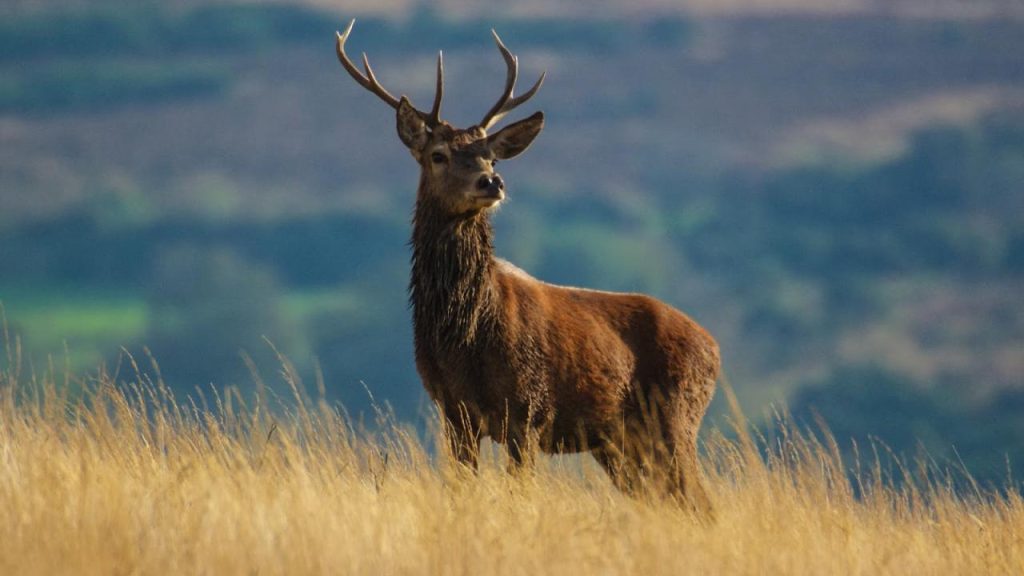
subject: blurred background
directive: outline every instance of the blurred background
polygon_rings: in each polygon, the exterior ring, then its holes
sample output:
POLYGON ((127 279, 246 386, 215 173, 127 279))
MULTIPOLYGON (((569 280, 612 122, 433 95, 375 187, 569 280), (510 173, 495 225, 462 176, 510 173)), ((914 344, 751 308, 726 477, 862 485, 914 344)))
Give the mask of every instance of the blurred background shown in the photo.
MULTIPOLYGON (((488 31, 495 27, 519 58, 523 83, 547 70, 547 83, 520 116, 544 109, 547 128, 528 153, 502 167, 511 197, 496 217, 497 252, 543 280, 611 290, 648 292, 688 312, 721 340, 727 377, 748 414, 758 419, 774 405, 805 424, 823 416, 844 447, 877 439, 899 452, 962 460, 980 480, 999 484, 1024 475, 1024 5, 1017 0, 735 0, 525 1, 512 4, 364 0, 135 2, 7 0, 0 11, 0 295, 10 334, 23 342, 23 365, 40 374, 50 362, 83 376, 125 364, 122 352, 152 351, 168 384, 184 395, 214 385, 254 386, 246 356, 267 381, 277 381, 280 364, 268 339, 311 384, 321 372, 326 396, 355 415, 368 412, 371 397, 390 403, 401 419, 422 424, 429 412, 414 368, 407 294, 409 222, 419 170, 395 136, 393 111, 351 81, 334 59, 334 31, 358 17, 348 51, 367 52, 384 86, 426 107, 432 99, 436 51, 444 49, 447 67, 446 119, 463 127, 478 121, 500 92, 505 69, 488 31)), ((709 421, 720 424, 725 410, 720 393, 709 421)))

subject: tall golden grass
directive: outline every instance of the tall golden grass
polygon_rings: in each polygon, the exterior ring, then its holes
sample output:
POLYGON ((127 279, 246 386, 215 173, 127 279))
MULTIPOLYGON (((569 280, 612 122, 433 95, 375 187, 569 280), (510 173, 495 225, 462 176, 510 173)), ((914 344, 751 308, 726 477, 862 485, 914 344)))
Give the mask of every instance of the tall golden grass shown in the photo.
MULTIPOLYGON (((542 459, 534 471, 512 477, 503 472, 501 452, 493 449, 478 474, 463 473, 427 448, 415 434, 393 424, 358 432, 341 412, 322 403, 304 401, 275 407, 260 399, 244 402, 238 393, 209 394, 206 403, 176 400, 159 379, 129 368, 130 377, 99 374, 79 392, 50 376, 23 376, 13 353, 0 376, 0 574, 723 574, 1024 574, 1024 505, 1019 494, 957 493, 940 481, 889 481, 879 465, 851 482, 838 451, 829 438, 791 432, 766 444, 743 432, 734 441, 715 431, 706 434, 704 464, 718 519, 703 523, 672 503, 629 498, 618 493, 587 458, 542 459)), ((298 387, 293 372, 285 362, 285 379, 298 387)))

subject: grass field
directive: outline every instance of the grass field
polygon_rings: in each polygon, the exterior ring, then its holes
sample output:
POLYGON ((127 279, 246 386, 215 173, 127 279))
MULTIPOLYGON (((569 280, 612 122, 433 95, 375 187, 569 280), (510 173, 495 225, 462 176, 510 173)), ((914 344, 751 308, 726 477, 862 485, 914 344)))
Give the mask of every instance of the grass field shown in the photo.
MULTIPOLYGON (((705 436, 705 468, 718 518, 704 523, 672 503, 633 499, 617 493, 588 458, 544 458, 534 471, 511 478, 503 472, 501 451, 491 449, 478 476, 457 469, 415 435, 384 419, 373 431, 356 431, 338 410, 315 402, 245 400, 231 392, 197 401, 175 400, 162 384, 140 373, 119 384, 102 375, 85 385, 86 397, 68 398, 54 378, 19 374, 17 350, 9 349, 0 382, 0 574, 534 574, 557 573, 586 574, 1019 574, 1024 572, 1024 503, 1018 493, 953 492, 941 481, 913 481, 896 466, 897 481, 879 465, 869 467, 852 483, 830 440, 795 434, 765 444, 741 432, 733 441, 714 431, 705 436)), ((299 388, 286 363, 283 380, 299 388)))

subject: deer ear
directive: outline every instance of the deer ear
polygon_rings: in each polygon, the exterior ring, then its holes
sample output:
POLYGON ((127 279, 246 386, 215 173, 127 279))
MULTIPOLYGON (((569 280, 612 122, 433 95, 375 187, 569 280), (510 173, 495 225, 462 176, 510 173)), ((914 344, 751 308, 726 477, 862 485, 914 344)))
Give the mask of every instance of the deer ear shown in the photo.
POLYGON ((499 159, 507 159, 515 157, 527 149, 543 128, 544 122, 544 116, 542 112, 538 112, 528 118, 514 123, 504 128, 498 132, 488 137, 488 144, 495 156, 499 159))
POLYGON ((426 144, 428 140, 428 135, 426 125, 419 112, 413 107, 408 99, 403 96, 397 109, 397 128, 398 134, 401 140, 410 150, 413 154, 413 156, 418 158, 420 152, 426 144))

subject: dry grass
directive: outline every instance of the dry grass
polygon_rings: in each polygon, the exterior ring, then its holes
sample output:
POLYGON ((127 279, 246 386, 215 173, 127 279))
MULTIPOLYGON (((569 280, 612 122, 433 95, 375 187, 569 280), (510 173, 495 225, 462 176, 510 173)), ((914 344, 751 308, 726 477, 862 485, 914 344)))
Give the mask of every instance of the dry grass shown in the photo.
POLYGON ((309 402, 288 412, 255 401, 246 406, 237 395, 211 400, 209 409, 176 402, 161 384, 138 374, 118 385, 110 375, 94 379, 83 396, 72 399, 52 379, 21 376, 13 361, 0 379, 0 574, 307 574, 542 574, 689 574, 831 574, 1024 574, 1024 506, 1019 494, 958 496, 935 483, 897 488, 874 471, 854 490, 830 444, 803 435, 778 439, 769 458, 745 435, 732 442, 712 432, 705 461, 718 521, 705 526, 672 504, 635 500, 619 495, 588 460, 546 458, 535 472, 514 478, 502 473, 500 458, 492 454, 478 476, 458 472, 398 426, 358 434, 336 410, 309 402))

